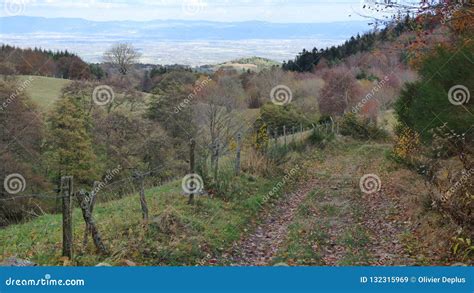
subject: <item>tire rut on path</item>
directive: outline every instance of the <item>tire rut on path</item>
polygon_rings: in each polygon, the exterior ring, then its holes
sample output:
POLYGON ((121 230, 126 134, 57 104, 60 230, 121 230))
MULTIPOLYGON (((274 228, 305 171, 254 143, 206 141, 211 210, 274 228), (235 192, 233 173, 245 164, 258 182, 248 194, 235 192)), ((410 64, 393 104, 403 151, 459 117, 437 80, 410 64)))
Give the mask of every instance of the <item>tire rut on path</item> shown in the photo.
POLYGON ((231 255, 227 259, 231 266, 267 266, 272 264, 272 260, 287 237, 288 231, 288 227, 292 222, 295 215, 299 207, 304 201, 307 195, 316 182, 310 181, 295 192, 286 194, 286 196, 277 202, 275 207, 262 216, 262 220, 253 233, 245 236, 234 244, 231 255))

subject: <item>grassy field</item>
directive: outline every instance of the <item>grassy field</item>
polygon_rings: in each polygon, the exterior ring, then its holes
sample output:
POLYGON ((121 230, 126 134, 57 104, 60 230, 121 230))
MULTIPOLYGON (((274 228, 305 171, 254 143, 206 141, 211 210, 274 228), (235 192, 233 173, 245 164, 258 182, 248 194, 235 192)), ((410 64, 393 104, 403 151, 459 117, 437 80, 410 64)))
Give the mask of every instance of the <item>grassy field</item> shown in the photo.
POLYGON ((207 265, 211 263, 212 256, 228 249, 254 221, 259 210, 264 195, 274 186, 274 182, 260 178, 242 176, 235 179, 234 184, 238 185, 237 192, 225 200, 201 196, 193 206, 187 204, 187 197, 182 194, 180 181, 148 190, 146 195, 150 212, 150 225, 143 226, 139 199, 138 195, 106 203, 98 204, 93 213, 106 245, 110 252, 109 256, 96 255, 92 242, 85 249, 82 244, 84 224, 80 210, 76 208, 73 215, 74 221, 74 240, 75 256, 72 262, 65 262, 61 255, 61 215, 44 215, 32 221, 22 224, 14 225, 0 231, 0 259, 15 256, 32 261, 41 265, 95 265, 103 261, 117 266, 125 260, 131 260, 139 264, 150 265, 207 265))
MULTIPOLYGON (((40 265, 65 265, 92 266, 102 262, 114 265, 127 265, 128 260, 140 265, 166 266, 221 265, 226 262, 236 243, 246 235, 253 234, 256 227, 262 223, 261 216, 278 205, 280 196, 302 184, 314 181, 304 201, 299 205, 290 221, 287 235, 269 264, 308 265, 443 265, 451 262, 449 234, 455 231, 455 226, 444 220, 437 211, 426 205, 429 195, 421 176, 401 167, 387 156, 393 146, 372 142, 360 142, 340 137, 336 142, 330 144, 323 150, 307 148, 300 153, 290 152, 286 154, 284 161, 290 160, 283 169, 289 170, 297 162, 305 171, 267 202, 268 194, 280 181, 283 175, 263 177, 244 175, 238 177, 227 176, 221 172, 221 180, 231 184, 224 193, 225 197, 200 196, 194 205, 187 205, 187 197, 182 194, 181 182, 175 182, 147 190, 146 195, 151 216, 148 225, 143 224, 139 198, 137 194, 113 201, 97 204, 94 210, 94 217, 105 244, 109 251, 108 255, 98 255, 91 240, 86 248, 82 243, 85 225, 79 208, 74 210, 74 257, 71 262, 61 257, 61 215, 43 215, 29 222, 10 226, 0 231, 0 261, 12 256, 33 261, 40 265), (358 182, 362 175, 372 173, 380 177, 381 191, 370 195, 362 193, 358 182)), ((284 172, 273 170, 277 174, 284 172)), ((278 216, 275 221, 280 224, 278 216)))
POLYGON ((274 66, 278 66, 282 64, 275 61, 264 58, 258 57, 251 57, 249 58, 244 58, 223 63, 215 66, 215 70, 222 68, 233 69, 239 72, 248 70, 258 72, 264 69, 272 68, 270 67, 274 66))
POLYGON ((18 76, 19 80, 19 83, 27 82, 28 80, 32 80, 27 87, 26 90, 27 93, 35 103, 39 106, 41 110, 46 111, 51 107, 55 100, 59 98, 61 91, 63 87, 68 85, 71 81, 69 80, 56 78, 37 76, 23 76, 18 76))

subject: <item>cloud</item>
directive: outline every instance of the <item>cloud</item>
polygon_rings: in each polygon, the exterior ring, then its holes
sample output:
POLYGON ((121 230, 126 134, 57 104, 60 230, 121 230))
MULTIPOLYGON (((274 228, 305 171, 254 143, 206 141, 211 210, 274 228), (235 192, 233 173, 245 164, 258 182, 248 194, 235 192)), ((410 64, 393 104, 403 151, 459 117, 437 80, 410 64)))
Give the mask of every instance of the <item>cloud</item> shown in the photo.
POLYGON ((80 1, 66 0, 0 0, 0 3, 19 1, 25 3, 24 15, 54 17, 75 17, 96 20, 140 20, 163 19, 189 19, 219 21, 243 21, 254 20, 278 22, 324 22, 350 20, 349 14, 353 14, 353 7, 359 5, 360 0, 337 0, 333 1, 325 0, 135 0, 84 0, 80 1), (190 10, 197 13, 189 13, 190 10))

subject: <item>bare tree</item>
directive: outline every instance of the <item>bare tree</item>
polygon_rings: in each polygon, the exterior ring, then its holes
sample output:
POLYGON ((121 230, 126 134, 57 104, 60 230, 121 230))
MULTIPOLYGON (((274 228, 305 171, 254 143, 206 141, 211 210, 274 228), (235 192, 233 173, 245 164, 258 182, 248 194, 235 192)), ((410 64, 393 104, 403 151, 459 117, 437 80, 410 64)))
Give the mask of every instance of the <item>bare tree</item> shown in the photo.
POLYGON ((418 16, 423 15, 433 15, 439 17, 444 18, 443 22, 449 22, 453 20, 464 19, 471 19, 473 16, 473 11, 474 3, 470 0, 406 0, 402 1, 388 0, 367 0, 363 2, 364 12, 358 14, 364 17, 370 18, 376 21, 385 22, 398 19, 402 15, 414 15, 418 16), (460 10, 462 6, 464 13, 459 14, 455 17, 451 17, 453 12, 460 10))
POLYGON ((356 100, 362 93, 360 86, 353 74, 348 68, 342 67, 337 67, 326 71, 323 77, 326 84, 322 90, 319 102, 320 111, 324 114, 329 115, 342 115, 348 111, 350 106, 354 104, 356 100))
POLYGON ((217 82, 213 82, 207 85, 199 94, 201 103, 196 114, 196 119, 201 127, 201 137, 205 144, 209 146, 208 150, 211 155, 211 164, 215 169, 219 156, 225 153, 230 143, 235 136, 241 126, 237 117, 237 110, 245 105, 243 95, 245 94, 239 83, 234 81, 227 77, 221 77, 217 82))
POLYGON ((105 52, 104 57, 105 62, 107 62, 111 64, 118 69, 118 70, 122 75, 126 75, 134 63, 137 63, 141 55, 133 45, 125 43, 120 43, 113 46, 107 51, 105 52))

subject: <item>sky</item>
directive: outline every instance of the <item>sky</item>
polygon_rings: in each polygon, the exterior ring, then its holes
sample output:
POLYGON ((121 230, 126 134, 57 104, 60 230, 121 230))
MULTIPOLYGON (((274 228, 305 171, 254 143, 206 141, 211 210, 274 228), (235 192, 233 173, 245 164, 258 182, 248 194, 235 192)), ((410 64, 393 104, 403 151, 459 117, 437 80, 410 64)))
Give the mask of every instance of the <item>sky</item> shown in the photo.
POLYGON ((0 0, 2 8, 1 16, 18 15, 39 16, 52 18, 53 17, 83 18, 91 20, 103 21, 112 20, 132 20, 143 21, 155 19, 173 19, 196 20, 223 21, 227 22, 256 20, 283 23, 298 23, 346 21, 364 19, 359 14, 370 14, 370 11, 365 10, 361 7, 372 0, 253 0, 123 0, 84 0, 80 1, 68 0, 0 0))

